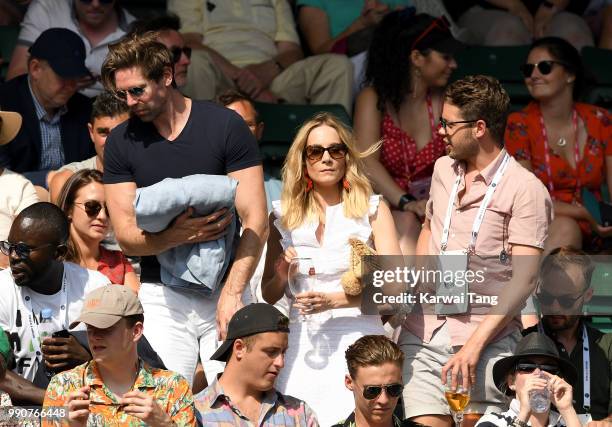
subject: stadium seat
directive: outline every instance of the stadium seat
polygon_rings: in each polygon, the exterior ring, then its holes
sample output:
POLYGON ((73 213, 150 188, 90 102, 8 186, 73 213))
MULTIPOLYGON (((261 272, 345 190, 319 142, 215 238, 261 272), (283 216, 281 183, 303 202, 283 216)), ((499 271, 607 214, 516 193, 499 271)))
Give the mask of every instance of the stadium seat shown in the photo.
POLYGON ((523 77, 519 69, 520 65, 524 62, 529 50, 529 46, 509 46, 499 47, 477 46, 470 46, 456 54, 456 59, 458 64, 458 68, 453 74, 452 79, 456 80, 468 75, 481 74, 493 76, 500 81, 510 96, 512 104, 511 109, 515 111, 521 108, 531 100, 528 90, 525 86, 523 77))
POLYGON ((20 29, 20 27, 16 25, 14 26, 0 26, 0 58, 2 59, 2 63, 0 65, 0 76, 1 80, 4 80, 12 54, 13 50, 15 46, 20 29))
POLYGON ((338 104, 316 105, 277 104, 263 103, 256 103, 256 108, 258 112, 260 120, 264 122, 265 126, 263 136, 260 142, 260 150, 263 156, 264 162, 276 164, 282 163, 290 145, 299 129, 303 123, 311 118, 316 114, 323 111, 331 113, 338 117, 341 121, 351 127, 351 119, 344 107, 338 104))
POLYGON ((608 109, 612 108, 612 51, 610 50, 591 47, 584 47, 581 52, 587 73, 587 77, 590 83, 584 99, 586 102, 598 105, 608 109))

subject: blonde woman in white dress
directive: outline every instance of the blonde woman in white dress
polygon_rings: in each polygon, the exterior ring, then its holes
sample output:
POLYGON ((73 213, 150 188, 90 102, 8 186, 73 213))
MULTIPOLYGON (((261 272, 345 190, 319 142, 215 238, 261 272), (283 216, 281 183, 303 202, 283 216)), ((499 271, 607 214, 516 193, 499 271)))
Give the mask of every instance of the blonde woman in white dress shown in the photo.
POLYGON ((317 282, 316 290, 299 294, 294 299, 290 315, 292 321, 284 367, 279 376, 276 386, 279 391, 305 400, 316 412, 321 426, 328 426, 337 422, 354 408, 353 395, 345 388, 343 380, 346 369, 344 354, 347 347, 363 335, 385 334, 380 316, 362 314, 360 307, 360 296, 349 296, 344 293, 340 281, 340 276, 348 270, 351 251, 348 238, 357 238, 373 247, 382 255, 401 255, 396 231, 389 208, 380 196, 372 194, 372 188, 362 168, 361 158, 372 153, 358 153, 352 133, 333 115, 321 113, 302 126, 289 150, 283 169, 283 190, 280 201, 274 201, 262 288, 263 298, 270 303, 275 303, 286 293, 289 263, 293 257, 307 257, 313 260, 317 282), (299 320, 299 315, 321 313, 314 332, 313 325, 299 320), (312 360, 313 350, 317 350, 316 364, 312 360))

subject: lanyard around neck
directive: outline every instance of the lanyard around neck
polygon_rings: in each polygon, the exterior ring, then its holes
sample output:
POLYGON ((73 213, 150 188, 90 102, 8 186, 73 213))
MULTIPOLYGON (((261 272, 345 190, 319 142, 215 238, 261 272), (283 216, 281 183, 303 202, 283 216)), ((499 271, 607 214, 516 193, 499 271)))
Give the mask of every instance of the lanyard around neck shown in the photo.
MULTIPOLYGON (((544 147, 545 168, 546 170, 548 181, 548 187, 552 198, 554 198, 554 187, 550 156, 550 146, 543 116, 540 112, 540 120, 542 136, 544 147)), ((574 196, 575 200, 581 200, 578 196, 581 184, 579 170, 580 152, 578 136, 578 121, 576 108, 572 110, 572 118, 573 130, 575 135, 574 146, 575 169, 576 181, 574 196)))
MULTIPOLYGON (((28 326, 30 330, 32 338, 31 342, 37 358, 40 362, 42 359, 42 355, 40 337, 40 332, 38 326, 38 322, 34 320, 36 315, 33 311, 32 304, 32 298, 28 288, 23 287, 19 288, 21 291, 22 300, 27 310, 27 314, 28 326)), ((59 318, 63 320, 63 328, 67 330, 67 314, 68 310, 67 303, 67 286, 66 273, 65 269, 63 273, 62 286, 60 292, 60 314, 59 318)))
MULTIPOLYGON (((583 407, 586 413, 590 413, 591 405, 590 382, 591 384, 590 367, 590 347, 587 328, 583 322, 582 335, 582 341, 583 385, 583 407)), ((540 334, 546 335, 542 322, 543 321, 539 321, 537 327, 540 334)))
MULTIPOLYGON (((510 155, 506 152, 502 161, 488 187, 477 214, 472 227, 471 237, 468 249, 469 253, 475 253, 475 246, 480 228, 482 224, 486 210, 497 187, 505 172, 510 160, 510 155)), ((450 229, 452 213, 461 180, 464 176, 464 172, 460 172, 456 178, 450 195, 443 227, 441 242, 441 250, 445 251, 448 244, 448 238, 450 229)))

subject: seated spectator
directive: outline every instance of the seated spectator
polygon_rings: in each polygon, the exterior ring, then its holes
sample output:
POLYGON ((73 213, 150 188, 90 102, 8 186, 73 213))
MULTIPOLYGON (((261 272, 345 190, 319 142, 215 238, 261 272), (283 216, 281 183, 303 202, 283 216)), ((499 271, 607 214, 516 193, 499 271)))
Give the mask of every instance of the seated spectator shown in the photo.
POLYGON ((612 402, 611 398, 612 384, 612 333, 604 334, 599 330, 588 325, 583 313, 583 306, 591 300, 593 293, 590 283, 595 266, 588 255, 584 252, 569 248, 554 249, 542 262, 538 287, 535 294, 542 314, 541 323, 523 331, 524 335, 537 331, 545 334, 554 341, 561 358, 571 363, 577 371, 578 379, 574 384, 574 407, 577 413, 581 414, 583 425, 591 419, 595 421, 589 427, 612 422, 612 402))
MULTIPOLYGON (((262 139, 265 123, 261 121, 252 99, 246 95, 234 90, 229 90, 217 96, 217 102, 234 111, 243 118, 258 142, 262 139)), ((264 170, 264 183, 268 212, 272 212, 272 201, 280 199, 281 189, 281 181, 271 176, 268 172, 264 170)))
POLYGON ((50 182, 49 187, 50 197, 52 202, 57 203, 59 194, 66 181, 75 173, 83 169, 95 169, 103 173, 104 149, 106 139, 112 129, 129 118, 129 111, 126 103, 120 100, 110 92, 105 91, 96 97, 93 103, 90 121, 87 126, 89 131, 90 138, 93 143, 96 155, 83 161, 70 163, 63 166, 48 179, 50 182))
POLYGON ((90 359, 90 353, 71 335, 67 337, 46 337, 43 341, 37 329, 42 309, 51 309, 53 314, 51 320, 57 331, 67 331, 69 323, 79 316, 85 293, 109 283, 108 279, 100 273, 84 269, 79 266, 61 261, 67 251, 66 241, 69 235, 69 224, 63 212, 51 203, 39 202, 24 209, 14 221, 7 240, 0 242, 0 248, 10 261, 10 268, 0 272, 0 286, 2 290, 0 301, 0 328, 9 335, 16 360, 13 368, 0 383, 0 389, 8 392, 14 403, 22 402, 38 405, 42 404, 47 380, 45 374, 60 371, 90 359), (41 376, 45 381, 41 384, 41 376))
POLYGON ((65 260, 102 273, 109 278, 111 283, 130 287, 134 292, 138 293, 140 282, 132 266, 122 252, 109 250, 102 246, 102 242, 109 233, 110 223, 107 210, 102 174, 98 171, 93 169, 83 169, 72 176, 65 184, 58 198, 58 205, 70 221, 70 236, 67 243, 68 249, 65 260))
POLYGON ((549 235, 546 241, 545 254, 556 247, 567 246, 578 248, 592 245, 596 236, 604 238, 612 235, 612 227, 605 227, 599 224, 583 204, 582 190, 587 188, 598 200, 602 200, 601 188, 603 183, 607 183, 612 196, 612 131, 610 114, 604 109, 576 101, 584 84, 584 74, 579 52, 567 42, 558 38, 542 38, 532 45, 526 61, 521 67, 525 76, 525 83, 534 100, 521 111, 511 114, 508 119, 505 137, 507 149, 523 166, 532 171, 547 186, 554 203, 554 219, 549 229, 549 235))
MULTIPOLYGON (((0 167, 0 188, 2 188, 0 195, 0 241, 6 240, 12 223, 15 217, 26 207, 38 201, 38 197, 33 185, 24 177, 5 168, 0 167)), ((14 112, 0 111, 0 146, 9 143, 17 134, 21 126, 22 120, 21 115, 14 112)), ((0 252, 0 270, 8 267, 8 257, 0 252)))
POLYGON ((12 353, 9 341, 7 336, 4 331, 0 331, 0 381, 4 378, 8 364, 12 357, 12 353))
POLYGON ((78 82, 78 87, 85 96, 93 97, 104 91, 99 79, 102 64, 108 51, 108 45, 122 38, 128 31, 129 25, 135 18, 119 5, 120 1, 116 0, 105 1, 79 0, 33 0, 29 6, 22 23, 16 46, 15 45, 7 74, 7 79, 11 79, 28 72, 28 49, 43 32, 52 27, 64 28, 70 30, 79 35, 85 46, 87 54, 86 65, 92 75, 83 76, 78 82))
POLYGON ((168 14, 153 18, 149 20, 136 23, 133 32, 139 34, 143 34, 149 31, 158 32, 158 40, 170 50, 174 63, 174 81, 179 89, 184 87, 187 82, 188 68, 191 62, 191 48, 186 46, 183 37, 180 32, 180 20, 175 14, 168 14))
POLYGON ((492 412, 481 417, 475 427, 495 427, 556 426, 581 427, 580 421, 572 405, 573 390, 571 385, 576 382, 576 372, 570 362, 560 358, 554 343, 544 335, 536 333, 531 333, 523 338, 517 345, 514 355, 498 360, 493 367, 493 379, 496 386, 500 391, 513 398, 507 411, 502 413, 492 412), (531 392, 543 391, 546 387, 549 391, 550 401, 558 412, 554 411, 549 407, 545 412, 536 412, 530 405, 531 392))
MULTIPOLYGON (((171 371, 152 368, 138 356, 137 343, 143 336, 144 312, 136 294, 124 287, 114 285, 94 290, 86 295, 80 316, 69 324, 72 329, 81 323, 86 325, 89 344, 92 352, 92 360, 53 377, 45 393, 44 407, 68 407, 69 420, 80 425, 109 425, 196 426, 193 398, 189 385, 183 377, 171 371)), ((51 426, 55 424, 43 422, 43 426, 51 426)))
POLYGON ((366 57, 365 53, 370 43, 374 28, 389 11, 413 5, 411 0, 365 0, 361 1, 349 0, 297 0, 298 10, 298 23, 309 49, 313 54, 334 53, 345 54, 350 57, 353 64, 354 86, 356 93, 363 79, 363 68, 366 57))
POLYGON ((414 15, 414 9, 410 8, 400 12, 392 12, 385 16, 376 30, 370 47, 366 67, 366 87, 358 96, 355 107, 354 124, 359 148, 364 151, 383 139, 382 148, 366 159, 367 171, 376 191, 384 196, 393 207, 392 213, 400 240, 400 246, 404 255, 414 255, 428 196, 435 161, 445 154, 445 143, 436 130, 442 107, 442 90, 446 85, 452 72, 457 66, 452 54, 462 46, 452 36, 444 20, 424 14, 414 15))
POLYGON ((345 376, 345 386, 352 392, 355 402, 355 409, 344 422, 337 423, 334 427, 368 426, 387 427, 419 426, 420 425, 409 420, 402 421, 393 413, 403 390, 402 371, 404 356, 397 345, 384 336, 380 335, 369 335, 360 338, 347 349, 345 354, 348 372, 345 376))
POLYGON ((79 161, 91 156, 94 152, 93 147, 88 142, 87 127, 91 106, 89 99, 76 92, 78 79, 89 74, 84 62, 86 53, 84 44, 78 35, 67 29, 53 28, 43 32, 29 49, 28 73, 14 78, 0 86, 0 104, 3 108, 18 112, 22 115, 24 122, 20 131, 12 142, 0 147, 0 166, 7 167, 16 172, 23 174, 36 185, 47 187, 46 177, 49 170, 56 169, 68 162, 79 161))
POLYGON ((341 104, 351 112, 351 98, 352 68, 349 60, 343 56, 327 54, 304 58, 300 45, 293 18, 288 2, 268 0, 259 3, 241 2, 241 7, 236 7, 230 2, 203 3, 199 0, 169 0, 168 9, 178 14, 182 23, 182 32, 188 46, 194 49, 185 92, 196 99, 211 99, 226 89, 237 88, 257 101, 272 102, 284 101, 297 104, 325 104, 336 103, 341 104), (208 3, 213 7, 205 7, 208 3))
POLYGON ((288 344, 289 320, 273 306, 261 302, 245 306, 236 312, 229 321, 226 339, 210 359, 226 362, 225 370, 213 383, 195 397, 195 404, 204 425, 243 425, 272 426, 276 425, 291 426, 315 427, 319 425, 314 413, 306 403, 294 397, 282 394, 274 388, 276 380, 284 365, 285 354, 288 344))
POLYGON ((457 23, 469 31, 466 43, 491 46, 504 46, 529 44, 534 40, 547 36, 554 36, 564 38, 579 50, 585 46, 593 46, 594 42, 592 33, 587 23, 582 16, 587 8, 589 2, 585 0, 511 0, 503 2, 495 0, 480 0, 474 6, 474 2, 444 2, 457 17, 457 23))

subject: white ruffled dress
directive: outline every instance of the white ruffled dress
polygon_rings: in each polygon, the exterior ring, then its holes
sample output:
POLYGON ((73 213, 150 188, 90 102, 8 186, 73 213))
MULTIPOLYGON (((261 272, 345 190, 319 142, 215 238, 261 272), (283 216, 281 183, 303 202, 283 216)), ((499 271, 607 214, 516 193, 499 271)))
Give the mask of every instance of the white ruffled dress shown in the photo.
MULTIPOLYGON (((348 346, 364 335, 384 335, 385 331, 379 315, 363 315, 359 307, 330 310, 322 315, 326 319, 314 326, 300 321, 296 310, 292 307, 288 350, 285 359, 285 364, 275 386, 279 391, 302 399, 315 411, 321 426, 331 426, 355 409, 353 395, 344 385, 344 375, 348 372, 344 354, 348 346)), ((282 236, 281 243, 283 249, 293 245, 299 257, 312 257, 316 273, 317 291, 328 292, 342 292, 340 276, 349 269, 350 251, 349 238, 355 237, 371 245, 372 230, 369 218, 375 214, 381 199, 379 195, 370 196, 370 208, 368 214, 358 219, 346 218, 343 213, 343 203, 328 207, 326 211, 326 222, 322 245, 317 241, 315 233, 319 222, 306 223, 291 232, 283 228, 280 221, 281 213, 280 201, 273 202, 273 209, 276 219, 274 223, 282 236)))

